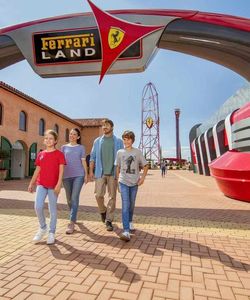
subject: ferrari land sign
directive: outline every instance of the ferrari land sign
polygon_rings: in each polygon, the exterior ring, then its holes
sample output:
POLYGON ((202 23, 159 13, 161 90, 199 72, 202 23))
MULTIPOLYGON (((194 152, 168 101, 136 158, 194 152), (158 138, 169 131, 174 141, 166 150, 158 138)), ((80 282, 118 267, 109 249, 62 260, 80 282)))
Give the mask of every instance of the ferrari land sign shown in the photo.
MULTIPOLYGON (((42 32, 33 34, 34 56, 35 63, 38 65, 46 64, 83 62, 98 61, 102 59, 100 36, 97 28, 90 29, 74 30, 66 31, 42 32)), ((120 57, 126 59, 140 57, 141 55, 141 51, 140 42, 138 41, 123 53, 120 57)), ((110 43, 113 47, 121 41, 121 35, 116 29, 110 33, 110 43)))

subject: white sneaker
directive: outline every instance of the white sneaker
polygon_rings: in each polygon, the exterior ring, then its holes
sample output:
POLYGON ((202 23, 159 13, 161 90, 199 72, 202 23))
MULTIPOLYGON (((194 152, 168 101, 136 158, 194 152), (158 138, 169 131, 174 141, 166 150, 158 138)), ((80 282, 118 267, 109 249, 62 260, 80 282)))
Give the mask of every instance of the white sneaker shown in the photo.
POLYGON ((130 241, 130 233, 126 231, 125 231, 120 235, 120 239, 124 241, 128 241, 126 242, 130 241))
POLYGON ((47 231, 47 229, 42 229, 40 228, 36 234, 33 239, 33 242, 36 243, 40 242, 45 235, 46 235, 47 231))
POLYGON ((135 232, 135 230, 134 226, 132 222, 129 223, 130 232, 133 233, 135 232))
POLYGON ((53 233, 49 233, 47 240, 47 244, 50 245, 55 243, 55 234, 53 233))

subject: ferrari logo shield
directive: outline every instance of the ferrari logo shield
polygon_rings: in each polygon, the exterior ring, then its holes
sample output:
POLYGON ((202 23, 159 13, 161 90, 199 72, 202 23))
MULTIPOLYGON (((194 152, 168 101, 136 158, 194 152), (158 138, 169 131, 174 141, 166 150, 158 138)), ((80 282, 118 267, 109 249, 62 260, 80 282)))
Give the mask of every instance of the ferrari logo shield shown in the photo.
POLYGON ((152 128, 153 124, 154 123, 152 118, 150 117, 149 116, 146 120, 146 125, 149 129, 152 128))
POLYGON ((120 29, 115 27, 111 27, 109 31, 108 38, 108 42, 110 49, 114 49, 118 47, 120 45, 123 40, 125 33, 125 32, 120 29))

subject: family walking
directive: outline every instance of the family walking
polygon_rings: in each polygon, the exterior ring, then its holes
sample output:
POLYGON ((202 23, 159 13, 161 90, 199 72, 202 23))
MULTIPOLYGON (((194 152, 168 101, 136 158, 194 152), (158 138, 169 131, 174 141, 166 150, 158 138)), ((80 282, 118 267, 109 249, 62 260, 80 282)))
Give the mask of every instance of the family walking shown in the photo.
MULTIPOLYGON (((122 205, 122 221, 124 230, 120 237, 123 240, 130 241, 130 233, 134 232, 133 219, 133 215, 138 187, 144 182, 148 168, 147 163, 140 150, 132 147, 135 137, 133 131, 125 131, 122 136, 122 140, 116 137, 113 133, 114 125, 111 120, 105 119, 102 126, 103 134, 94 141, 90 156, 89 173, 89 180, 95 180, 95 195, 102 222, 105 223, 107 231, 113 231, 113 223, 116 204, 117 187, 121 193, 122 205), (106 189, 108 193, 108 200, 106 204, 104 200, 106 189), (144 171, 140 177, 140 170, 144 171)), ((37 184, 35 200, 35 210, 39 223, 39 229, 33 239, 34 243, 40 242, 48 232, 47 244, 53 244, 55 241, 55 237, 57 218, 57 200, 62 183, 65 189, 68 206, 70 211, 69 216, 69 223, 65 234, 72 234, 75 229, 79 204, 80 193, 84 183, 88 184, 88 172, 85 148, 81 143, 80 131, 76 128, 70 130, 69 139, 69 143, 61 147, 61 151, 57 150, 56 146, 58 138, 57 133, 52 130, 46 130, 44 138, 45 150, 40 152, 36 159, 36 168, 28 188, 28 192, 33 192, 35 184, 37 184), (49 230, 47 227, 44 212, 44 205, 47 195, 49 204, 50 220, 49 230)))

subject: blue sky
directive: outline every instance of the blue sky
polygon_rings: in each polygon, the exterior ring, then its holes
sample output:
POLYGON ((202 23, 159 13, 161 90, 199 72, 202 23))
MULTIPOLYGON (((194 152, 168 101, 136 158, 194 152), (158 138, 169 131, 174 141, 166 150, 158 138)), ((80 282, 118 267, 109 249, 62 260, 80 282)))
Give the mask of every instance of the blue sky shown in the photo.
MULTIPOLYGON (((184 157, 189 158, 188 144, 188 136, 190 128, 195 124, 204 122, 238 89, 243 86, 246 81, 237 74, 219 65, 187 55, 175 52, 160 50, 145 72, 136 74, 106 76, 101 85, 98 84, 100 76, 44 79, 36 75, 26 61, 21 62, 0 71, 0 79, 25 93, 63 113, 72 118, 83 118, 110 117, 115 122, 115 133, 119 136, 126 129, 134 129, 136 136, 136 145, 139 145, 141 122, 140 118, 141 96, 143 88, 150 81, 154 83, 159 95, 160 117, 160 138, 163 151, 166 156, 175 156, 175 130, 174 109, 177 107, 181 109, 180 127, 180 136, 184 157)), ((38 19, 72 13, 77 13, 90 11, 87 1, 79 0, 46 0, 40 1, 0 0, 0 28, 15 24, 38 19)), ((227 0, 153 0, 95 0, 94 3, 102 9, 144 8, 187 9, 228 14, 250 18, 250 0, 231 1, 227 0)))

